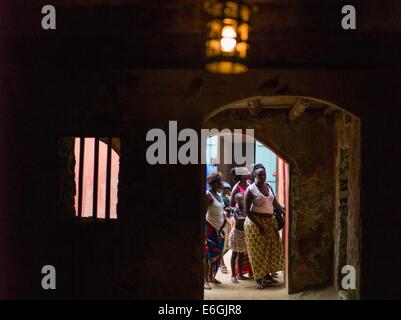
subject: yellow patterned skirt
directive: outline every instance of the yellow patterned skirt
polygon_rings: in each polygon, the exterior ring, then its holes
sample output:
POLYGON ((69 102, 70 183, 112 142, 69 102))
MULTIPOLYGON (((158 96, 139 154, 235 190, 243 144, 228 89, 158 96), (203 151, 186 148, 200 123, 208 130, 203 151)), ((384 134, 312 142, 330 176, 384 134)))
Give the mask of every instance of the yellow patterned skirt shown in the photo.
POLYGON ((282 243, 276 224, 276 220, 274 216, 270 217, 262 217, 254 215, 255 219, 267 230, 265 234, 260 233, 256 225, 247 217, 244 225, 245 235, 245 239, 250 262, 252 267, 253 273, 255 279, 260 279, 264 277, 269 273, 273 273, 279 271, 284 270, 284 252, 282 243))

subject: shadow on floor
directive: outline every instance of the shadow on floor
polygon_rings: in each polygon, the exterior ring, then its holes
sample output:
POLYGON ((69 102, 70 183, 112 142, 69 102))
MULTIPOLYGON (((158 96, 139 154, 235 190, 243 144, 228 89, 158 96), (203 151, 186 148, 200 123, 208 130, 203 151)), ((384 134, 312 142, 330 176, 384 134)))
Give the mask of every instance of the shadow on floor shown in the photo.
POLYGON ((288 295, 283 278, 283 273, 279 272, 278 284, 273 284, 261 290, 256 289, 255 285, 255 281, 247 280, 241 281, 237 284, 233 284, 231 281, 231 270, 230 266, 231 250, 225 255, 224 260, 228 270, 228 274, 223 274, 220 269, 215 277, 223 283, 219 285, 211 284, 213 290, 204 290, 204 299, 207 300, 337 300, 337 296, 334 288, 330 287, 318 290, 312 290, 301 292, 296 294, 288 295))

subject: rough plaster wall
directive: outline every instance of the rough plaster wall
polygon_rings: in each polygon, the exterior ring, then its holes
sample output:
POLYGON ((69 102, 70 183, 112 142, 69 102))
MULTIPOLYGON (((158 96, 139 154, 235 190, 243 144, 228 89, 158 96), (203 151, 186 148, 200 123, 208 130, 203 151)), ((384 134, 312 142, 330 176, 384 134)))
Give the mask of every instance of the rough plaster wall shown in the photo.
POLYGON ((335 168, 336 175, 335 184, 336 205, 335 226, 333 233, 335 243, 334 258, 335 262, 334 269, 334 277, 336 289, 340 290, 342 276, 341 269, 346 263, 346 250, 348 227, 347 229, 348 209, 348 168, 349 170, 348 160, 349 150, 346 145, 346 134, 344 126, 344 116, 342 112, 335 112, 335 118, 334 134, 335 138, 335 159, 336 157, 335 168))
POLYGON ((361 144, 360 135, 360 120, 356 117, 340 112, 336 112, 335 117, 335 137, 336 159, 336 218, 334 231, 335 243, 335 268, 334 275, 336 288, 340 291, 341 297, 348 299, 360 299, 360 276, 361 236, 360 193, 361 144), (354 267, 356 272, 356 290, 344 291, 341 284, 343 276, 342 269, 346 265, 350 265, 354 267))
POLYGON ((350 125, 349 144, 350 151, 349 168, 349 204, 348 236, 347 247, 347 263, 355 267, 356 273, 356 289, 352 296, 354 299, 360 299, 361 279, 361 260, 362 232, 360 200, 361 185, 360 176, 360 170, 363 165, 361 162, 361 148, 360 125, 360 119, 353 118, 350 125))
POLYGON ((288 121, 287 112, 279 111, 264 111, 259 118, 252 118, 248 111, 236 110, 227 110, 218 114, 205 124, 209 128, 244 128, 254 128, 256 138, 270 147, 278 154, 290 163, 290 221, 290 242, 289 263, 290 293, 297 292, 302 290, 332 283, 333 255, 333 231, 335 209, 334 204, 334 163, 333 140, 333 120, 322 116, 322 111, 307 112, 298 120, 292 123, 288 121))

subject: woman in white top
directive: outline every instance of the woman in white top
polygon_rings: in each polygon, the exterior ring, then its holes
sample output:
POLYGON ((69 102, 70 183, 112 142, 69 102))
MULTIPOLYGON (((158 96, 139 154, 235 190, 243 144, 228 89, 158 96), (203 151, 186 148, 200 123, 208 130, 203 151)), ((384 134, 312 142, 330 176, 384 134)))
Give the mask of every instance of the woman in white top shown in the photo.
POLYGON ((206 192, 207 208, 205 230, 204 262, 205 265, 204 288, 210 290, 209 281, 215 284, 220 284, 221 282, 216 279, 215 276, 221 261, 221 257, 224 246, 224 227, 227 222, 224 213, 224 203, 217 191, 222 188, 222 180, 220 172, 214 172, 206 178, 211 190, 206 192))
POLYGON ((260 164, 254 165, 253 174, 255 182, 248 187, 245 194, 245 212, 247 217, 244 226, 246 244, 253 273, 257 283, 256 287, 259 289, 264 289, 263 281, 273 281, 270 274, 284 269, 284 256, 282 243, 277 228, 276 220, 274 214, 274 205, 278 204, 270 187, 266 182, 266 173, 265 168, 260 164))

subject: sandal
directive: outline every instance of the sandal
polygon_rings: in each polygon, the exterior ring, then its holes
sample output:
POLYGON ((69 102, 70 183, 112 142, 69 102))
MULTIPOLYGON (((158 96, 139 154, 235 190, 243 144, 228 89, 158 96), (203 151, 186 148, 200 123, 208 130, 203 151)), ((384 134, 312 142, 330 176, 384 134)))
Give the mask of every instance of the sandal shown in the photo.
POLYGON ((262 283, 271 283, 275 284, 279 283, 278 281, 271 276, 269 275, 268 275, 264 277, 262 281, 264 282, 262 283))
POLYGON ((204 289, 207 290, 211 290, 212 289, 208 282, 205 282, 204 285, 204 289))
POLYGON ((226 266, 221 266, 221 272, 224 274, 228 274, 228 271, 226 266))
POLYGON ((257 282, 256 285, 256 289, 264 289, 264 287, 263 283, 259 282, 257 282))
POLYGON ((231 282, 235 284, 239 283, 237 277, 233 276, 231 278, 231 282))
POLYGON ((238 278, 238 280, 249 280, 251 279, 242 275, 239 275, 238 278))

